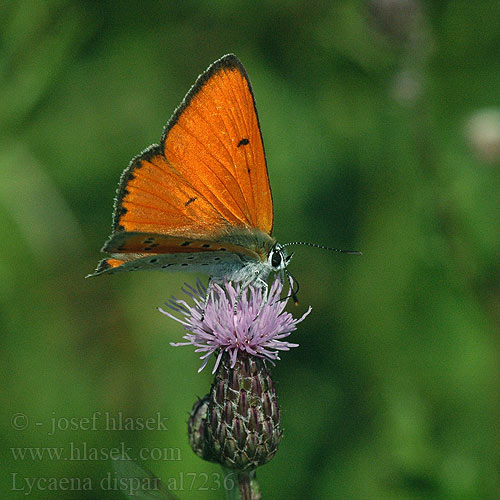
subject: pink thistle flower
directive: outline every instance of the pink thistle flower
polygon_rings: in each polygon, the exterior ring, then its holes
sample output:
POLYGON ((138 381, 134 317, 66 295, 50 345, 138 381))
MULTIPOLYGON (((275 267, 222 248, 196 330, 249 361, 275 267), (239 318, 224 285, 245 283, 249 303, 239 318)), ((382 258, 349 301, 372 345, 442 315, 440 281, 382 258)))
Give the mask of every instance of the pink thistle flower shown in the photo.
POLYGON ((203 361, 198 373, 206 366, 212 354, 218 352, 214 368, 212 374, 216 372, 224 352, 229 354, 232 368, 234 366, 239 352, 273 361, 278 360, 280 351, 286 351, 299 345, 284 340, 311 311, 311 307, 297 320, 289 313, 284 311, 289 298, 279 299, 283 286, 278 276, 272 284, 266 297, 264 288, 249 285, 237 301, 242 285, 238 283, 234 285, 226 281, 223 286, 214 283, 210 288, 208 302, 205 304, 207 290, 198 279, 195 288, 187 284, 181 289, 195 304, 190 306, 186 301, 173 297, 167 303, 168 308, 181 316, 180 318, 168 311, 159 308, 160 312, 182 324, 189 333, 183 336, 186 342, 170 343, 174 346, 193 345, 196 352, 203 353, 200 357, 203 361))

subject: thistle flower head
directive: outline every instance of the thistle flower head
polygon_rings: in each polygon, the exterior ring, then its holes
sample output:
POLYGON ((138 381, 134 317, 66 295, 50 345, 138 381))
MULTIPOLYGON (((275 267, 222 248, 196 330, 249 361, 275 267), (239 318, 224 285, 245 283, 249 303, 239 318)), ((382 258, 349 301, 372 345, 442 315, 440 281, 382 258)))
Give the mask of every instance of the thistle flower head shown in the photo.
POLYGON ((218 353, 212 374, 216 372, 223 354, 227 351, 233 368, 239 352, 271 360, 279 360, 279 352, 288 350, 299 345, 284 340, 310 312, 310 307, 301 318, 296 319, 289 313, 284 311, 289 298, 279 299, 283 286, 281 281, 277 276, 266 295, 265 289, 251 284, 241 291, 241 285, 226 282, 221 286, 215 283, 210 286, 208 300, 206 300, 207 290, 198 279, 195 287, 185 284, 182 290, 192 300, 193 306, 184 300, 173 297, 167 302, 168 310, 159 308, 160 312, 182 324, 188 332, 184 337, 185 342, 170 344, 174 346, 193 345, 196 352, 203 353, 200 357, 203 361, 199 371, 205 367, 213 353, 218 353))

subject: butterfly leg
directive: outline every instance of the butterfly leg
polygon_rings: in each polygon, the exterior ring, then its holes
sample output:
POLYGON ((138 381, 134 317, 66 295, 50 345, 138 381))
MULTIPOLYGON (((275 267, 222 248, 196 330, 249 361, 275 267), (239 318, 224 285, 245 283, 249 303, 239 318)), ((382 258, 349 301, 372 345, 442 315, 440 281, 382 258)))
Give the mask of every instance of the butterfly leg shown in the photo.
POLYGON ((213 276, 209 276, 209 280, 208 283, 202 311, 201 312, 201 322, 202 320, 203 322, 204 318, 205 311, 207 307, 210 295, 211 288, 213 283, 214 284, 218 281, 213 278, 213 276))
POLYGON ((268 283, 264 280, 260 278, 259 277, 257 281, 261 284, 262 288, 264 288, 263 299, 259 308, 256 318, 259 317, 264 307, 264 306, 268 299, 268 293, 269 287, 268 283))

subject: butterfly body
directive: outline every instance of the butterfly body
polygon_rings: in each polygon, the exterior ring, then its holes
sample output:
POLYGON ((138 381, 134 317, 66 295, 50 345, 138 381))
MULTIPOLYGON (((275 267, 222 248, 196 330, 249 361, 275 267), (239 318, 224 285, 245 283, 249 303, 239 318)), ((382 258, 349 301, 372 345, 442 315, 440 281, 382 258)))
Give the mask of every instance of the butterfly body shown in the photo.
POLYGON ((133 233, 119 232, 112 235, 102 250, 113 253, 111 257, 100 262, 94 275, 109 274, 126 271, 148 270, 204 272, 216 279, 224 278, 235 281, 250 281, 254 278, 265 279, 272 270, 279 271, 282 262, 287 262, 286 252, 272 237, 258 230, 241 229, 232 231, 211 240, 176 237, 150 233, 133 233), (122 243, 127 245, 127 253, 121 253, 122 243), (274 254, 280 254, 281 258, 274 257, 274 263, 279 265, 273 265, 274 254), (163 253, 167 248, 170 253, 163 253))
POLYGON ((238 59, 230 54, 213 63, 197 80, 166 125, 160 143, 150 147, 134 158, 122 174, 116 197, 113 218, 113 232, 102 250, 112 255, 101 261, 92 276, 127 271, 154 269, 169 271, 205 272, 218 280, 226 279, 248 283, 253 281, 263 283, 270 272, 284 270, 290 258, 271 235, 273 224, 273 206, 265 155, 253 93, 247 73, 238 59))

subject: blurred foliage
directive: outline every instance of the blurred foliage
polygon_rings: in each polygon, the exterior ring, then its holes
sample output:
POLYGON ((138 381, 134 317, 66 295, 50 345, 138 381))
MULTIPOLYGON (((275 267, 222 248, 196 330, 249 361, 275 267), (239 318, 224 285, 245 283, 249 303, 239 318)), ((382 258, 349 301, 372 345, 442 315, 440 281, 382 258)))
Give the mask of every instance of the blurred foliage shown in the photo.
POLYGON ((200 461, 188 448, 186 420, 195 398, 208 392, 211 381, 209 370, 197 375, 198 359, 193 351, 169 346, 183 335, 182 329, 154 309, 194 276, 143 273, 84 280, 99 258, 99 248, 109 233, 113 195, 121 171, 132 157, 160 137, 162 126, 200 72, 224 53, 236 52, 251 76, 259 108, 275 203, 275 235, 281 242, 302 240, 364 251, 362 258, 298 247, 291 269, 301 284, 299 314, 311 303, 314 312, 291 338, 302 346, 286 354, 274 370, 286 433, 276 458, 258 472, 264 498, 485 500, 498 497, 498 356, 500 281, 500 127, 498 118, 500 78, 500 2, 494 1, 347 0, 334 2, 223 1, 203 2, 22 0, 0 3, 0 208, 2 215, 0 246, 2 431, 1 484, 7 498, 124 499, 118 491, 104 491, 98 484, 112 469, 105 457, 72 460, 13 456, 12 447, 86 447, 103 451, 119 446, 171 451, 167 457, 150 456, 146 463, 184 498, 222 498, 222 491, 210 491, 218 466, 200 461), (105 429, 105 416, 137 419, 159 415, 166 418, 168 430, 105 429), (93 491, 48 491, 47 478, 91 478, 93 491), (81 423, 96 414, 95 431, 81 423), (14 415, 27 415, 26 428, 17 430, 20 421, 14 415), (50 435, 53 418, 61 429, 50 435), (37 479, 31 490, 24 478, 37 479))

